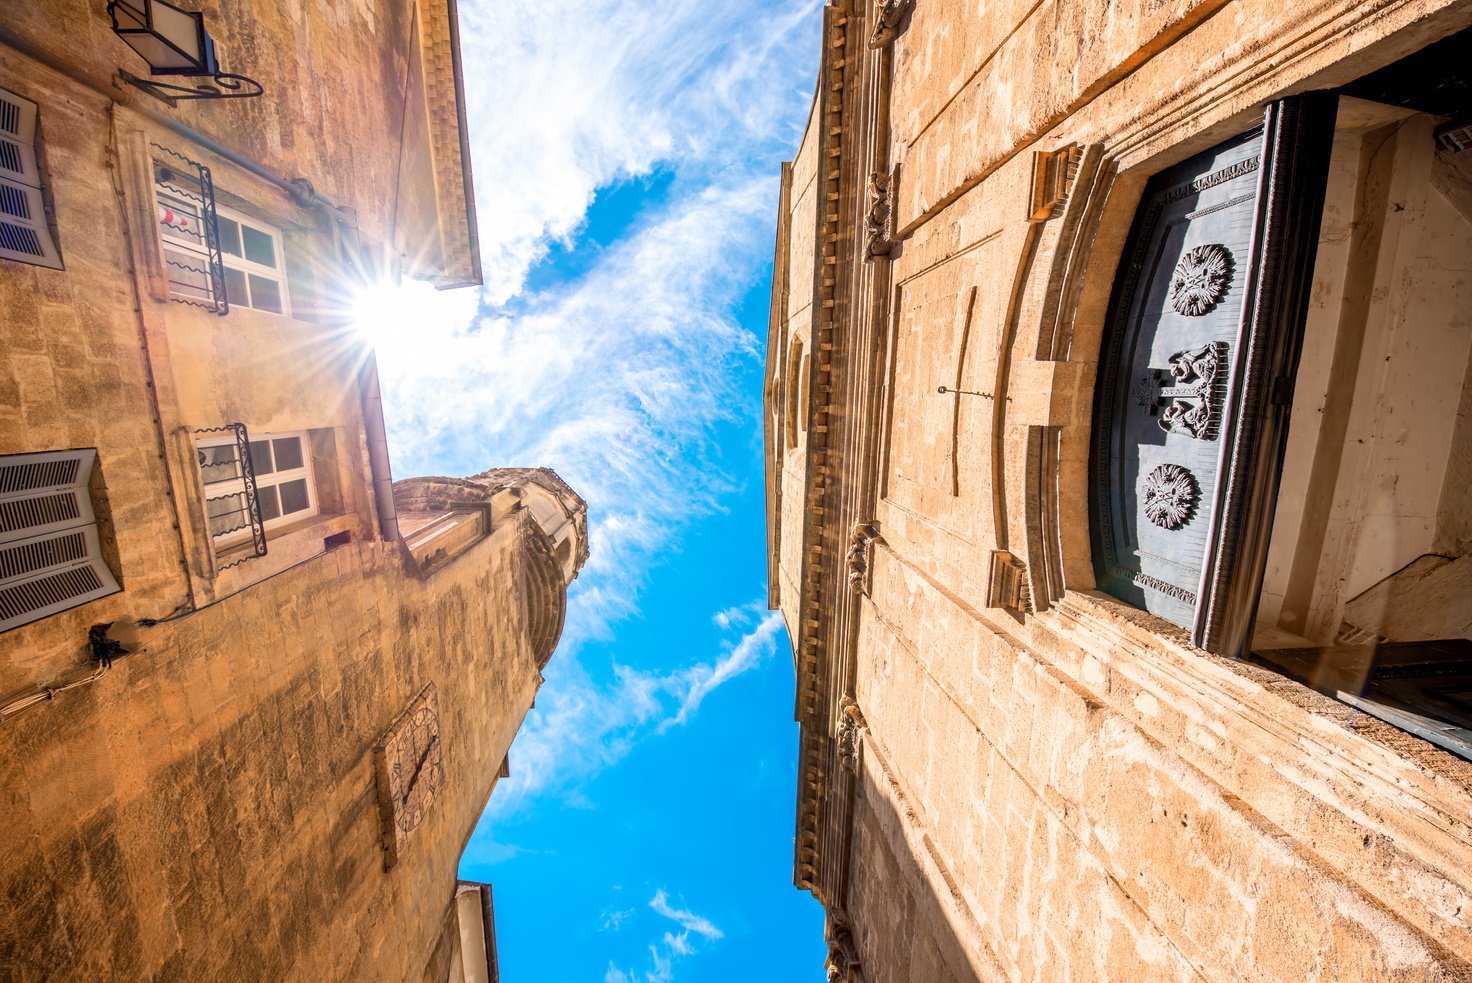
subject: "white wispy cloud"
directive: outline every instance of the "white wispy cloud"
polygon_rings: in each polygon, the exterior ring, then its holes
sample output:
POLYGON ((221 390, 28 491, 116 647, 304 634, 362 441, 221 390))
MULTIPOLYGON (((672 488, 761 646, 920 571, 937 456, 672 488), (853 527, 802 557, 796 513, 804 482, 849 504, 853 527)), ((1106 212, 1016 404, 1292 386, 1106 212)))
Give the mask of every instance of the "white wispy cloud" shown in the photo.
POLYGON ((694 932, 710 940, 722 938, 724 933, 707 919, 688 910, 675 908, 669 902, 667 894, 663 889, 659 889, 650 903, 650 908, 660 915, 677 923, 688 932, 694 932))
POLYGON ((683 930, 676 934, 666 930, 658 942, 648 944, 649 968, 643 971, 619 969, 611 960, 604 978, 606 983, 670 983, 674 978, 675 959, 695 955, 698 949, 691 939, 692 932, 708 943, 723 938, 723 932, 708 919, 689 910, 673 907, 664 889, 658 889, 648 906, 657 914, 680 925, 683 930))
POLYGON ((806 82, 783 85, 788 66, 813 60, 815 36, 803 30, 819 0, 790 0, 769 4, 693 4, 685 0, 485 0, 460 6, 462 44, 488 297, 498 303, 518 292, 528 269, 553 241, 574 235, 597 188, 668 165, 684 170, 726 164, 761 143, 793 144, 793 104, 811 97, 806 82), (792 58, 794 44, 810 45, 806 61, 792 58))
POLYGON ((715 429, 732 423, 757 428, 760 393, 737 382, 760 368, 761 338, 733 313, 770 259, 779 162, 792 154, 807 116, 813 81, 791 67, 816 65, 818 0, 771 0, 763 4, 695 4, 679 0, 464 0, 459 9, 485 289, 441 293, 409 286, 392 302, 403 307, 377 342, 396 474, 470 474, 494 466, 553 466, 589 503, 591 558, 573 588, 563 641, 512 754, 513 776, 500 784, 491 809, 503 811, 550 787, 575 797, 575 782, 617 762, 638 742, 686 722, 715 689, 759 662, 772 649, 777 621, 759 613, 728 612, 718 626, 739 634, 714 657, 671 667, 666 651, 622 652, 611 674, 590 673, 578 658, 586 640, 612 638, 615 624, 635 614, 651 561, 677 547, 682 529, 718 509, 740 481, 723 467, 715 429), (657 170, 670 177, 666 194, 569 282, 530 296, 527 273, 554 245, 574 243, 598 189, 657 170))
POLYGON ((755 627, 713 665, 698 665, 682 672, 680 676, 687 686, 677 714, 659 724, 661 732, 685 722, 698 708, 707 695, 732 678, 754 667, 762 657, 773 650, 777 634, 782 625, 781 615, 776 612, 767 612, 755 627))
MULTIPOLYGON (((646 670, 617 664, 613 667, 614 681, 608 688, 595 684, 576 660, 568 660, 556 685, 546 685, 514 746, 512 776, 501 782, 489 808, 493 814, 506 814, 520 807, 532 796, 549 788, 564 789, 619 761, 641 741, 688 722, 704 699, 725 683, 750 670, 774 653, 781 622, 779 614, 767 611, 752 629, 727 642, 724 652, 715 659, 672 670, 646 670)), ((476 831, 467 853, 495 855, 489 846, 481 847, 482 832, 476 831)))
POLYGON ((603 930, 616 932, 620 930, 624 921, 631 917, 634 913, 634 909, 614 909, 604 913, 601 926, 603 930))

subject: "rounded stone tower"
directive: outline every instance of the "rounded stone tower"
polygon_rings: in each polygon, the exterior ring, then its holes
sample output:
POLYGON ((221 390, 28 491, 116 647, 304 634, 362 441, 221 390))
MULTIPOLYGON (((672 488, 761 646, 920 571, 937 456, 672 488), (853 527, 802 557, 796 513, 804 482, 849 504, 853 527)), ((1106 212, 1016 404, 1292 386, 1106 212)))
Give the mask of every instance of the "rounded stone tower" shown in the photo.
POLYGON ((521 595, 529 638, 539 666, 544 666, 555 648, 565 621, 567 589, 588 557, 587 504, 550 468, 497 468, 467 478, 427 477, 404 479, 394 483, 394 500, 402 541, 426 576, 458 557, 478 541, 509 525, 515 526, 519 540, 521 595))

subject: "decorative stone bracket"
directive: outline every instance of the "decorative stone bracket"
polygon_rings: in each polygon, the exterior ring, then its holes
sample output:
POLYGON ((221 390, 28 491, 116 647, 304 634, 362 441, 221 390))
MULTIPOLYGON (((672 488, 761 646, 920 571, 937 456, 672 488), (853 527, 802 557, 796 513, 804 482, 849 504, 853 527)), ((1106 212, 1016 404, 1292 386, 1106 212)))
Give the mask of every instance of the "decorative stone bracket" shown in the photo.
POLYGON ((838 735, 837 746, 840 764, 854 775, 858 775, 860 770, 862 743, 861 736, 867 725, 857 704, 851 697, 843 696, 840 702, 840 717, 837 730, 838 735))
POLYGON ((872 588, 872 571, 875 542, 881 539, 876 522, 860 522, 855 525, 846 557, 850 584, 854 590, 863 595, 868 596, 872 588))
POLYGON ((874 29, 867 45, 873 50, 889 45, 901 32, 909 15, 913 9, 915 0, 876 0, 874 10, 874 29))
POLYGON ((987 602, 989 607, 1006 609, 1018 614, 1034 613, 1029 579, 1026 566, 1022 560, 1005 550, 998 550, 992 552, 991 573, 987 602))
POLYGON ((826 962, 827 978, 830 983, 866 983, 849 919, 843 909, 836 906, 829 910, 825 935, 828 946, 828 954, 826 962))
POLYGON ((1071 144, 1055 151, 1039 151, 1033 153, 1033 169, 1028 208, 1028 221, 1033 222, 1045 221, 1060 215, 1071 191, 1083 157, 1083 148, 1077 144, 1071 144))
POLYGON ((868 191, 870 203, 865 220, 865 260, 872 260, 878 256, 888 256, 894 245, 893 230, 893 208, 892 195, 895 183, 895 175, 877 171, 871 174, 868 191))

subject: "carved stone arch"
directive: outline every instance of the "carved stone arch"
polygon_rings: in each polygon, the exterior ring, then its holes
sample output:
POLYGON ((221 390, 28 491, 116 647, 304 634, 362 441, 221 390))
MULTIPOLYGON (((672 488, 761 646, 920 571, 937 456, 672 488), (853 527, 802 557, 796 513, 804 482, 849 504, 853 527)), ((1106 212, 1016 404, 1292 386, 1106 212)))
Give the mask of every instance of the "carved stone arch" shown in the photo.
POLYGON ((1058 362, 1073 390, 1072 406, 1043 425, 1029 426, 1025 484, 1029 512, 1026 519, 1026 548, 1036 606, 1042 610, 1062 598, 1066 589, 1091 590, 1096 586, 1089 525, 1079 517, 1087 515, 1090 443, 1093 432, 1093 390, 1114 281, 1148 174, 1122 168, 1122 162, 1101 145, 1086 147, 1078 181, 1059 220, 1060 234, 1052 259, 1047 291, 1040 309, 1035 355, 1038 361, 1058 362))
MULTIPOLYGON (((1032 187, 1024 211, 1028 225, 1013 281, 993 384, 992 483, 998 546, 992 557, 987 606, 1007 609, 1020 616, 1045 608, 1063 593, 1063 544, 1071 523, 1063 521, 1059 471, 1069 464, 1064 433, 1075 422, 1088 429, 1087 408, 1075 419, 1059 419, 1060 392, 1073 393, 1076 370, 1036 364, 1066 362, 1072 356, 1074 321, 1088 298, 1085 279, 1104 209, 1114 184, 1115 168, 1099 143, 1087 145, 1067 144, 1034 153, 1032 187), (1012 407, 1011 376, 1020 370, 1032 379, 1052 379, 1052 393, 1023 412, 1012 407), (1021 462, 1007 450, 1024 437, 1027 451, 1021 462)), ((1086 456, 1087 434, 1078 438, 1076 460, 1086 456)), ((1082 501, 1071 514, 1082 515, 1082 501)))

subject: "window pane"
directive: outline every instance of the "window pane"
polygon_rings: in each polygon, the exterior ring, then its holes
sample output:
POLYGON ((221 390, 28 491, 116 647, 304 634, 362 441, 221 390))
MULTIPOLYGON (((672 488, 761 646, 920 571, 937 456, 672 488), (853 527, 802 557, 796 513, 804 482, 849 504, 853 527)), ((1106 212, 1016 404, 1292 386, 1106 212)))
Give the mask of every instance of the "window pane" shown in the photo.
POLYGON ((277 470, 286 471, 302 467, 304 463, 301 438, 296 437, 274 439, 273 443, 277 470))
POLYGON ((280 505, 282 514, 287 515, 309 509, 310 505, 306 479, 298 479, 286 482, 279 486, 280 496, 280 505))
POLYGON ((247 225, 240 225, 240 231, 242 236, 244 248, 244 258, 252 262, 273 268, 277 266, 274 242, 271 236, 247 225))
POLYGON ((281 512, 276 486, 267 486, 258 486, 257 493, 262 521, 266 522, 279 517, 281 512))
POLYGON ((156 189, 157 197, 157 215, 164 236, 203 249, 207 248, 201 224, 200 211, 197 203, 172 189, 161 186, 156 189))
POLYGON ((279 314, 283 312, 281 301, 280 288, 276 282, 266 278, 251 274, 249 278, 251 298, 250 306, 258 310, 268 311, 279 314))
POLYGON ((270 441, 266 440, 250 441, 250 456, 254 473, 258 477, 272 473, 275 469, 272 464, 272 457, 270 449, 270 441))
POLYGON ((225 267, 224 274, 228 302, 238 306, 251 306, 247 289, 245 273, 230 267, 225 267))
POLYGON ((216 538, 249 527, 249 521, 245 497, 243 493, 237 493, 208 500, 206 506, 211 534, 216 538))
POLYGON ((240 226, 234 220, 221 216, 218 219, 219 238, 221 250, 226 254, 238 257, 242 255, 241 246, 241 233, 240 226))
POLYGON ((232 443, 212 446, 203 446, 198 448, 198 460, 206 486, 240 477, 240 472, 238 467, 236 446, 232 443))
POLYGON ((208 261, 204 256, 167 248, 163 252, 170 292, 175 296, 199 301, 207 304, 212 301, 213 291, 207 269, 208 261))

